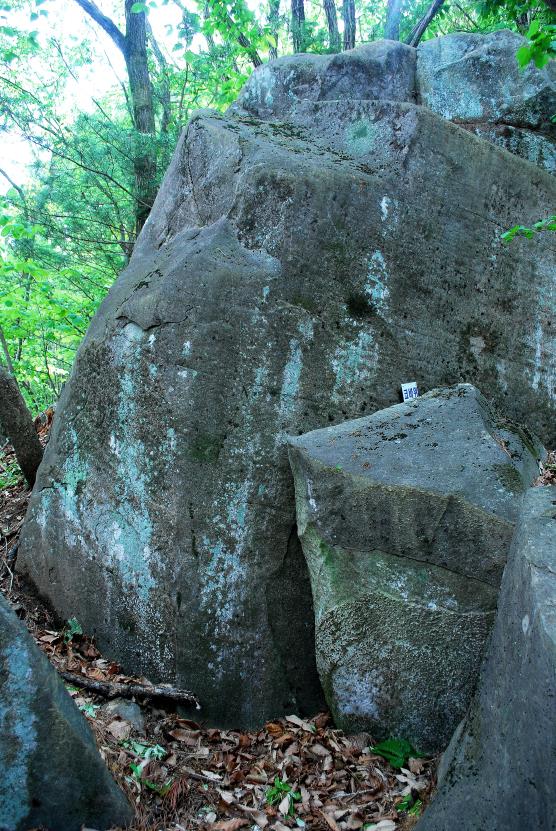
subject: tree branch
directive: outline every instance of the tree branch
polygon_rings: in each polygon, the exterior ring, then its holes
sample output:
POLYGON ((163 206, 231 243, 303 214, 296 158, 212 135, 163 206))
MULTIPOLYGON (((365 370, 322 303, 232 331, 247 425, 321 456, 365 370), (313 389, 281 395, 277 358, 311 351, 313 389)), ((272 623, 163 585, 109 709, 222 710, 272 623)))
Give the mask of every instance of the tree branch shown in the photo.
POLYGON ((425 14, 412 30, 406 42, 409 46, 417 47, 425 31, 443 4, 444 0, 434 0, 425 14))
POLYGON ((166 685, 157 685, 153 686, 134 682, 123 683, 119 682, 100 681, 83 675, 69 672, 59 669, 59 674, 70 683, 91 690, 108 698, 142 696, 150 698, 165 698, 184 703, 196 705, 197 710, 201 708, 195 695, 188 691, 166 685))
POLYGON ((0 168, 0 175, 4 176, 4 178, 8 181, 12 188, 16 190, 25 206, 26 202, 25 194, 20 186, 18 186, 4 170, 0 168))
POLYGON ((95 22, 103 28, 105 32, 109 35, 121 52, 125 55, 126 45, 126 39, 124 35, 111 19, 106 16, 92 0, 74 0, 95 22))

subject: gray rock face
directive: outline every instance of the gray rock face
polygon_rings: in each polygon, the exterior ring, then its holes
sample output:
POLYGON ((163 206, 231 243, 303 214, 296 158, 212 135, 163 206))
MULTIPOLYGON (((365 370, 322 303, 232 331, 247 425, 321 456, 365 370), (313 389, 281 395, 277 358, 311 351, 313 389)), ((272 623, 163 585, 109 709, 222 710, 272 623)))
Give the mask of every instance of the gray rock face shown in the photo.
POLYGON ((95 634, 102 649, 134 672, 193 689, 201 699, 203 717, 224 724, 253 724, 292 709, 314 711, 323 701, 314 660, 313 614, 309 580, 296 532, 294 496, 285 443, 286 436, 375 411, 396 401, 400 381, 416 378, 424 388, 471 378, 508 404, 507 408, 549 439, 554 433, 554 335, 549 313, 555 255, 550 240, 519 241, 508 247, 499 241, 500 229, 536 220, 556 198, 553 178, 411 103, 341 101, 299 102, 288 123, 202 111, 186 129, 130 264, 104 301, 78 354, 72 377, 65 387, 22 535, 18 563, 65 618, 77 615, 85 631, 95 634))
POLYGON ((556 65, 554 61, 541 71, 531 65, 522 72, 516 62, 516 50, 527 41, 519 35, 506 30, 487 35, 457 34, 438 38, 420 44, 417 50, 394 41, 377 41, 334 56, 298 55, 284 57, 260 67, 250 78, 232 109, 258 117, 290 120, 298 102, 343 99, 418 101, 449 120, 459 123, 483 138, 552 172, 556 170, 556 130, 550 119, 556 111, 556 65))
POLYGON ((506 150, 527 160, 554 175, 556 174, 556 139, 552 137, 552 133, 547 134, 537 131, 515 127, 503 124, 462 124, 462 126, 471 131, 476 135, 506 150))
POLYGON ((421 43, 417 50, 417 81, 419 101, 447 119, 458 122, 501 123, 521 127, 550 130, 550 117, 556 112, 556 62, 551 62, 541 71, 531 64, 521 71, 516 60, 516 52, 526 41, 521 35, 508 31, 499 31, 487 35, 473 34, 454 34, 421 43))
POLYGON ((523 489, 537 476, 539 447, 531 437, 504 424, 472 385, 458 385, 338 426, 314 431, 290 441, 290 458, 295 481, 298 529, 310 572, 315 609, 317 667, 335 722, 348 732, 367 731, 377 737, 402 736, 426 753, 443 748, 467 709, 481 661, 485 639, 492 624, 498 589, 523 489))
POLYGON ((111 777, 98 752, 93 737, 85 720, 67 693, 60 679, 2 596, 0 597, 0 830, 5 831, 24 831, 38 826, 59 831, 78 831, 84 825, 101 829, 127 824, 132 816, 131 807, 111 777))
POLYGON ((556 779, 556 620, 554 600, 556 593, 556 487, 533 488, 527 493, 504 573, 495 624, 475 699, 462 729, 457 731, 443 759, 444 775, 437 795, 416 827, 416 831, 445 831, 457 827, 459 831, 522 831, 525 827, 541 831, 552 831, 556 826, 554 795, 556 779))
POLYGON ((556 62, 552 61, 542 71, 531 65, 521 70, 516 60, 516 52, 525 42, 524 37, 509 31, 499 31, 487 35, 471 34, 454 34, 421 43, 417 50, 417 65, 416 84, 420 102, 446 118, 464 126, 483 138, 542 167, 552 173, 556 172, 556 129, 550 119, 556 112, 556 62))
POLYGON ((251 114, 259 118, 271 118, 286 120, 299 100, 316 101, 350 99, 364 99, 415 102, 415 80, 416 50, 404 44, 394 41, 376 41, 336 55, 314 55, 306 54, 287 56, 265 64, 252 75, 231 110, 251 114))
POLYGON ((121 719, 129 723, 140 734, 145 734, 145 726, 143 714, 140 705, 125 699, 114 699, 106 704, 103 711, 108 715, 113 716, 117 716, 121 719))

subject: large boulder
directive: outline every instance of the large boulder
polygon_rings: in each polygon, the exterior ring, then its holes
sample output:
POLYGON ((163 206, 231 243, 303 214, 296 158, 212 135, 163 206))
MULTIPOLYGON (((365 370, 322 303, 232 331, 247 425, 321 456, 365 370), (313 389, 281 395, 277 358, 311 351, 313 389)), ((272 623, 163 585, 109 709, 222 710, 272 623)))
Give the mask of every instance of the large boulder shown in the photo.
POLYGON ((531 64, 521 71, 516 58, 516 51, 528 41, 521 36, 508 30, 485 34, 456 34, 425 41, 416 49, 394 41, 376 41, 337 55, 291 55, 265 64, 255 71, 231 110, 264 118, 290 120, 299 101, 320 101, 336 99, 418 101, 449 120, 553 173, 556 169, 556 129, 551 120, 556 110, 556 62, 551 62, 541 71, 531 64))
POLYGON ((555 255, 548 235, 504 246, 499 233, 517 221, 533 222, 556 197, 555 180, 413 103, 340 101, 299 101, 286 123, 233 114, 197 113, 184 133, 130 263, 101 306, 80 349, 71 378, 63 392, 22 535, 18 563, 63 617, 76 616, 104 650, 135 672, 195 689, 207 720, 247 725, 293 709, 313 710, 323 701, 314 660, 313 612, 308 575, 296 533, 294 497, 285 436, 369 413, 395 402, 400 381, 417 378, 425 388, 473 378, 517 416, 531 413, 532 428, 548 437, 554 434, 554 333, 548 313, 555 255))
POLYGON ((1 594, 0 597, 0 831, 25 831, 37 827, 59 831, 79 831, 84 826, 101 829, 128 824, 133 814, 131 807, 115 783, 99 754, 93 737, 85 720, 66 691, 62 682, 1 594))
POLYGON ((537 475, 541 447, 524 431, 503 422, 472 385, 457 385, 361 418, 291 439, 289 453, 295 481, 298 529, 310 573, 315 609, 317 667, 335 723, 350 733, 365 730, 378 737, 403 736, 425 753, 444 748, 469 704, 496 606, 498 589, 523 491, 537 475))
POLYGON ((538 831, 552 831, 556 826, 556 808, 554 797, 556 778, 556 628, 555 600, 556 594, 556 487, 547 486, 531 489, 526 495, 502 582, 496 621, 476 696, 466 721, 456 733, 443 759, 439 791, 414 831, 446 831, 455 827, 460 831, 519 831, 528 828, 538 831))
POLYGON ((313 101, 349 99, 406 101, 414 102, 416 98, 415 84, 416 50, 400 42, 384 40, 362 45, 352 50, 333 55, 300 54, 288 56, 266 63, 255 71, 241 92, 237 101, 232 105, 231 110, 251 114, 259 118, 287 119, 298 101, 305 100, 313 101))

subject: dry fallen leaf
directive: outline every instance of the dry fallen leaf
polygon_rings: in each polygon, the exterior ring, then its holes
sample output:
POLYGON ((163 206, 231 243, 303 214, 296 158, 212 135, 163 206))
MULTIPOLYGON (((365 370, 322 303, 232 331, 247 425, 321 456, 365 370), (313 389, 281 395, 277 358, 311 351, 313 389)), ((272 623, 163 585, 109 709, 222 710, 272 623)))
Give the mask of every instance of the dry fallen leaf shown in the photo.
POLYGON ((324 811, 320 811, 320 814, 327 824, 332 831, 341 831, 340 827, 334 818, 329 814, 324 811))
POLYGON ((286 716, 286 721, 287 721, 309 732, 314 733, 315 729, 314 725, 309 722, 303 720, 295 715, 286 716))
POLYGON ((242 818, 236 818, 234 819, 218 821, 211 826, 215 831, 235 831, 240 828, 246 825, 249 825, 249 820, 242 818))
POLYGON ((287 793, 279 804, 278 807, 279 812, 285 816, 287 816, 290 810, 291 800, 290 795, 287 793))
POLYGON ((107 730, 119 741, 129 738, 132 731, 132 725, 128 722, 124 720, 120 720, 116 719, 107 726, 107 730))

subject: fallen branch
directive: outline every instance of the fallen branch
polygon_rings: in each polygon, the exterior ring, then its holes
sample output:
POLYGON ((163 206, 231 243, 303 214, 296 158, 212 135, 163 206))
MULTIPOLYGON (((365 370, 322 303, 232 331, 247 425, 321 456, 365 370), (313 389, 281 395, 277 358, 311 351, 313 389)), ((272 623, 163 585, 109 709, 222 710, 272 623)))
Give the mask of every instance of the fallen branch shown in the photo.
POLYGON ((200 710, 200 705, 195 695, 191 692, 166 685, 147 685, 134 682, 127 683, 102 681, 90 678, 84 675, 58 670, 62 678, 72 684, 95 692, 108 698, 140 696, 150 698, 165 698, 182 703, 193 704, 200 710))

